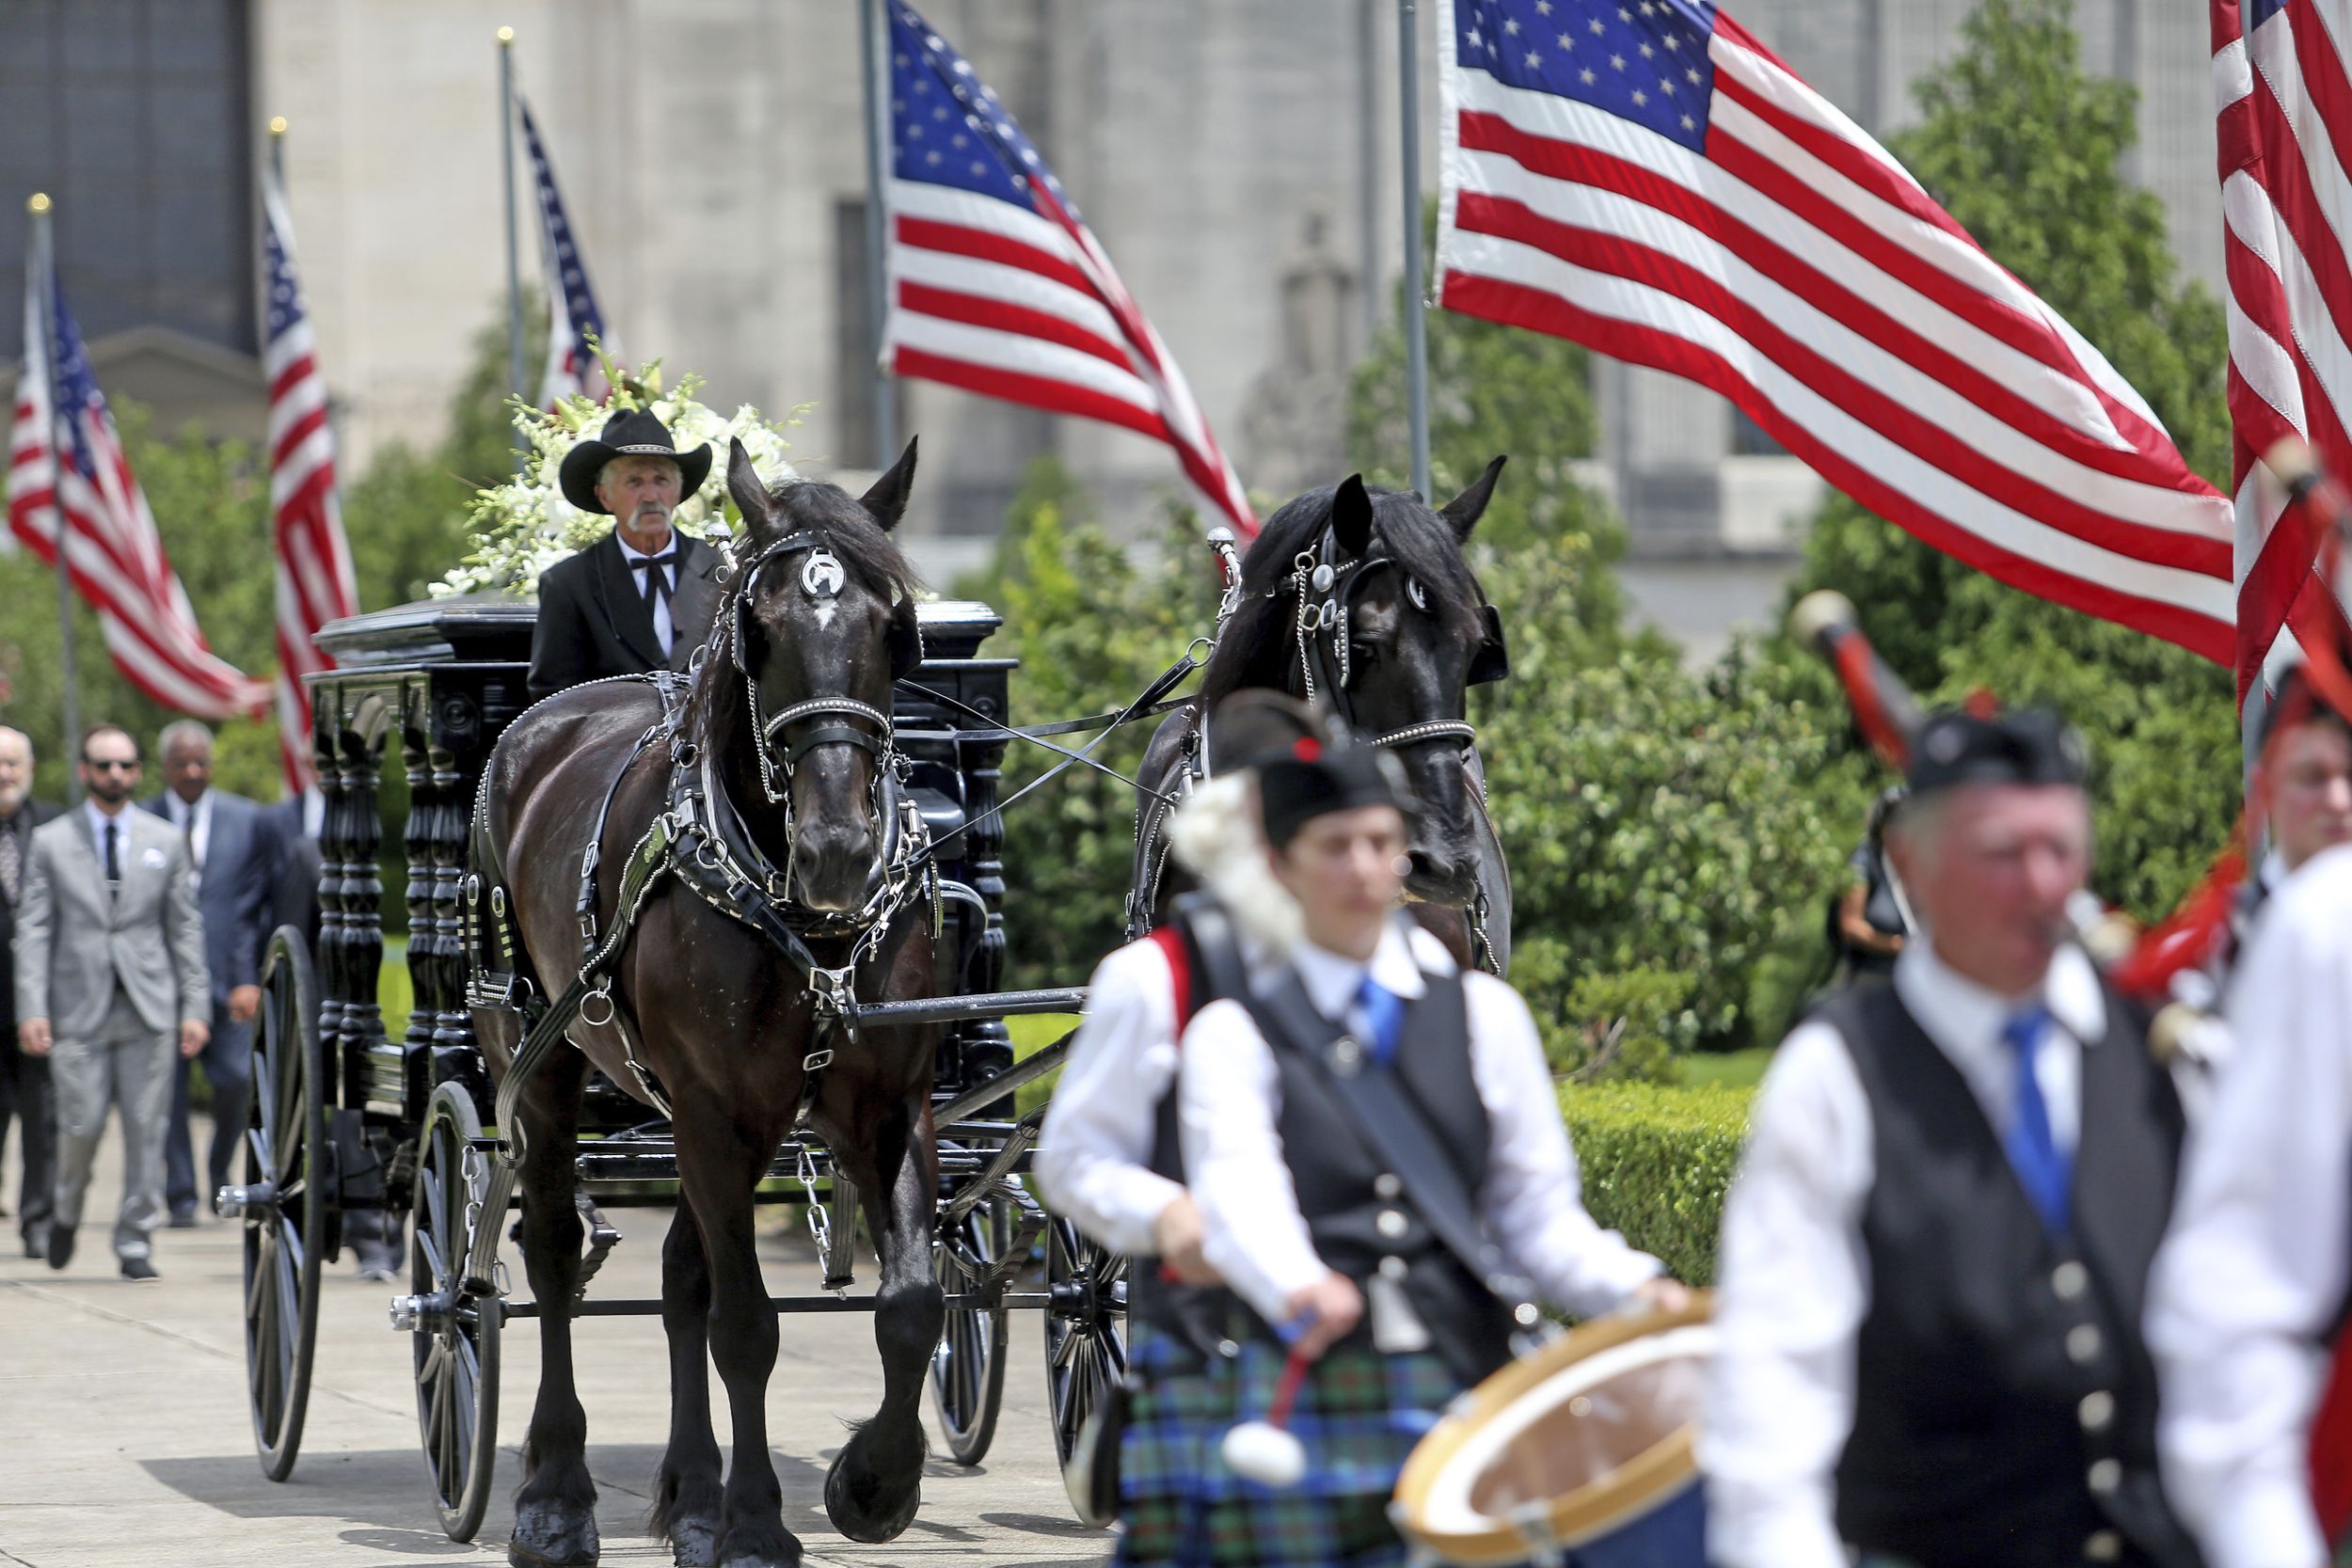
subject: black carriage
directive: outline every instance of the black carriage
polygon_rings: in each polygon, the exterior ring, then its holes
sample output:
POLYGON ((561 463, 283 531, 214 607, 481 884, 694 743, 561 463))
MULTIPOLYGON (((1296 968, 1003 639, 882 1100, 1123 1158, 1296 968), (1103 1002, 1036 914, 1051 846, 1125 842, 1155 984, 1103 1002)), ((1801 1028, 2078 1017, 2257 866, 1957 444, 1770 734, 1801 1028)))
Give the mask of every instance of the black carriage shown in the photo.
MULTIPOLYGON (((501 1325, 551 1306, 506 1299, 501 1270, 469 1270, 469 1239, 485 1225, 503 1232, 492 1094, 468 1006, 467 843, 480 772, 502 728, 523 710, 533 608, 529 601, 484 594, 425 601, 333 624, 318 638, 338 667, 310 683, 312 735, 325 807, 316 954, 299 931, 279 929, 267 952, 244 1181, 221 1197, 245 1222, 247 1363, 254 1435, 264 1473, 283 1481, 294 1467, 305 1417, 322 1267, 339 1258, 347 1218, 373 1209, 406 1218, 410 1276, 391 1313, 412 1340, 421 1440, 442 1525, 453 1540, 471 1538, 490 1498, 501 1325), (414 1005, 406 1019, 384 1017, 377 986, 386 951, 380 796, 389 765, 405 778, 405 955, 414 1005)), ((1059 1062, 1059 1044, 1016 1064, 1005 1016, 1074 1008, 1078 990, 1006 992, 998 784, 1012 663, 980 651, 1000 618, 979 603, 946 601, 921 607, 925 662, 900 689, 895 718, 914 796, 941 853, 941 927, 951 935, 953 994, 865 1012, 946 1022, 933 1104, 941 1137, 941 1188, 934 1260, 950 1309, 930 1370, 936 1410, 955 1458, 977 1464, 996 1426, 1012 1309, 1042 1309, 1057 1446, 1065 1458, 1100 1394, 1123 1372, 1124 1267, 1041 1210, 1024 1181, 1041 1111, 1016 1117, 1012 1092, 1059 1062)), ((676 1174, 666 1125, 610 1083, 591 1085, 577 1167, 582 1204, 593 1210, 671 1201, 676 1174)), ((808 1205, 829 1293, 776 1299, 782 1310, 858 1310, 871 1300, 850 1293, 857 1203, 817 1143, 796 1137, 776 1151, 762 1198, 808 1205)), ((584 1282, 575 1317, 659 1313, 660 1301, 596 1298, 584 1282)), ((590 1226, 589 1275, 616 1238, 610 1226, 590 1226)))

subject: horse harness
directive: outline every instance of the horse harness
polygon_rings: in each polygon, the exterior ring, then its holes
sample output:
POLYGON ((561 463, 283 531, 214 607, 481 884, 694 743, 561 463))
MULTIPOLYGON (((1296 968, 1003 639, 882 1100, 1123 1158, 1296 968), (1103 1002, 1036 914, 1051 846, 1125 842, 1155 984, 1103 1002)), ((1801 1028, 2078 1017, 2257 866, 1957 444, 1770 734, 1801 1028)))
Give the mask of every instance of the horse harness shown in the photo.
MULTIPOLYGON (((469 1005, 505 1007, 523 1019, 526 1036, 498 1090, 497 1121, 519 1161, 522 1132, 512 1113, 522 1087, 577 1019, 597 1027, 616 1021, 611 976, 645 904, 663 878, 672 876, 711 907, 758 934, 799 975, 816 1006, 818 1037, 806 1054, 795 1128, 804 1125, 838 1035, 856 1046, 855 971, 879 952, 898 914, 919 895, 928 901, 935 937, 944 925, 943 892, 921 813, 905 784, 912 764, 898 747, 892 716, 847 696, 819 696, 766 716, 744 651, 747 605, 761 569, 779 558, 806 549, 802 587, 813 599, 829 599, 845 582, 846 572, 817 532, 805 530, 767 545, 736 571, 735 603, 692 662, 694 672, 722 639, 747 688, 762 788, 769 803, 786 807, 786 839, 792 838, 790 785, 793 771, 809 753, 829 746, 854 745, 875 757, 870 808, 881 832, 884 873, 874 894, 855 911, 817 913, 795 905, 790 863, 777 867, 749 833, 709 754, 685 733, 682 715, 692 674, 665 671, 600 680, 653 685, 662 716, 641 735, 609 785, 583 853, 576 909, 583 956, 574 979, 553 1002, 544 998, 515 925, 502 865, 487 829, 488 768, 476 798, 473 829, 490 880, 476 872, 466 879, 464 909, 468 952, 479 956, 485 924, 500 967, 476 966, 467 987, 469 1005), (597 878, 606 826, 620 786, 649 750, 663 741, 670 754, 665 803, 623 860, 612 921, 599 927, 597 878), (810 941, 848 941, 844 962, 830 966, 818 960, 810 941), (798 724, 804 728, 778 751, 780 740, 798 724)), ((655 1077, 637 1058, 633 1030, 623 1022, 617 1032, 637 1085, 665 1117, 673 1113, 655 1077)), ((919 628, 893 637, 894 679, 922 662, 919 628)))

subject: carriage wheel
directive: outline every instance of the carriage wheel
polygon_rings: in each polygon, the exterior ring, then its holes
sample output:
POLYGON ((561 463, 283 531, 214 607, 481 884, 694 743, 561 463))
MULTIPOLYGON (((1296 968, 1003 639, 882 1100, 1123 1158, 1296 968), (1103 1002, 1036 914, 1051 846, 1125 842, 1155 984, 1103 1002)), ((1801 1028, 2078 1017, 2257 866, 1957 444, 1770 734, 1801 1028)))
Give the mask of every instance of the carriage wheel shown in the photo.
POLYGON ((274 935, 261 975, 264 994, 254 1054, 243 1166, 244 1185, 227 1196, 244 1218, 245 1333, 251 1420, 261 1469, 273 1481, 285 1481, 295 1465, 306 1415, 316 1338, 321 1263, 334 1195, 326 1137, 324 1067, 315 987, 306 943, 289 927, 274 935))
MULTIPOLYGON (((965 1465, 978 1465, 991 1445, 1000 1411, 1009 1332, 1009 1312, 1003 1307, 948 1307, 943 1336, 931 1358, 930 1381, 939 1420, 954 1459, 965 1465)), ((934 1244, 934 1273, 944 1290, 951 1295, 975 1290, 1009 1246, 1012 1225, 1010 1199, 999 1196, 977 1205, 934 1244)))
MULTIPOLYGON (((464 1280, 469 1210, 486 1198, 489 1156, 479 1148, 480 1122, 469 1095, 457 1084, 444 1084, 433 1093, 420 1137, 412 1212, 411 1287, 415 1293, 412 1331, 417 1403, 422 1449, 443 1529, 453 1542, 471 1541, 488 1506, 495 1465, 500 1335, 504 1305, 498 1295, 469 1293, 464 1280)), ((504 1216, 477 1212, 475 1223, 497 1227, 504 1216)))
POLYGON ((1081 1235, 1070 1220, 1055 1216, 1047 1227, 1046 1284, 1049 1303, 1045 1317, 1046 1369, 1057 1456, 1066 1467, 1085 1421, 1127 1371, 1125 1328, 1127 1259, 1081 1235))

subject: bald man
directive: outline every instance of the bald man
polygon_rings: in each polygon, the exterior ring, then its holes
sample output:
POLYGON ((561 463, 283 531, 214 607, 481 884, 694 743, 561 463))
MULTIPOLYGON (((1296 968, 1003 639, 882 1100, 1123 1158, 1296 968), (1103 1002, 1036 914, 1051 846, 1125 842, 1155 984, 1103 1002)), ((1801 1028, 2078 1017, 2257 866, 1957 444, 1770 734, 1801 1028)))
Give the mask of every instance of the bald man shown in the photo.
POLYGON ((48 1060, 22 1053, 16 1047, 14 995, 15 919, 32 829, 56 816, 59 808, 30 799, 35 760, 30 738, 18 729, 0 727, 0 1182, 5 1182, 5 1149, 10 1119, 19 1125, 21 1180, 17 1197, 19 1227, 26 1258, 44 1258, 49 1221, 54 1206, 55 1115, 48 1060))

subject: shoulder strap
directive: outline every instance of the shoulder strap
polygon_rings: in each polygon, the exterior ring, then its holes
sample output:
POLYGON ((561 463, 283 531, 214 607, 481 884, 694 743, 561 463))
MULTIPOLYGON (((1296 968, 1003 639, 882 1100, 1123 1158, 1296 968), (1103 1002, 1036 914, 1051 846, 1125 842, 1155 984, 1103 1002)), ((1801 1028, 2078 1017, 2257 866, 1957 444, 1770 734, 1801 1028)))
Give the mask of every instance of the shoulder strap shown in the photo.
POLYGON ((1195 1011, 1192 1004, 1192 979, 1189 949, 1176 927, 1169 925, 1153 929, 1146 939, 1161 950, 1170 971, 1174 1020, 1179 1037, 1195 1011))
POLYGON ((1270 995, 1244 995, 1271 1048, 1285 1052, 1318 1077, 1349 1114, 1371 1147, 1399 1178, 1405 1194, 1447 1249, 1496 1296, 1516 1307, 1533 1299, 1532 1284, 1513 1272, 1478 1220, 1472 1194, 1420 1108, 1406 1095, 1394 1070, 1367 1069, 1362 1052, 1336 1049, 1344 1034, 1312 1006, 1294 970, 1270 995))

